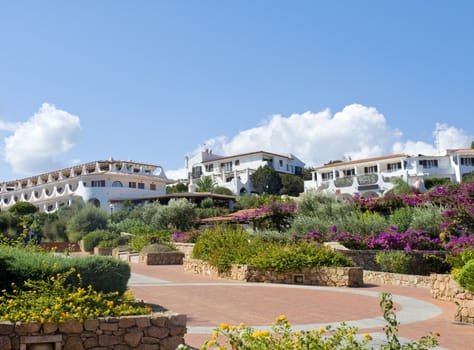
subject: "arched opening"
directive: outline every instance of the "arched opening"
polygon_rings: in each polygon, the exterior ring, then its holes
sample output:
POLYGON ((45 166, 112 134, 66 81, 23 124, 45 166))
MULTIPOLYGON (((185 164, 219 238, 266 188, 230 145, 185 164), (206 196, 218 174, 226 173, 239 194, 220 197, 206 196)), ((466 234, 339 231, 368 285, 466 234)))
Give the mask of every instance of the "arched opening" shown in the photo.
POLYGON ((112 187, 123 187, 123 185, 121 181, 115 181, 112 183, 112 187))
POLYGON ((248 193, 247 192, 246 187, 245 189, 244 187, 240 189, 240 195, 244 195, 248 193))
POLYGON ((90 203, 94 205, 96 207, 100 207, 100 201, 96 198, 92 198, 88 200, 88 203, 90 203))

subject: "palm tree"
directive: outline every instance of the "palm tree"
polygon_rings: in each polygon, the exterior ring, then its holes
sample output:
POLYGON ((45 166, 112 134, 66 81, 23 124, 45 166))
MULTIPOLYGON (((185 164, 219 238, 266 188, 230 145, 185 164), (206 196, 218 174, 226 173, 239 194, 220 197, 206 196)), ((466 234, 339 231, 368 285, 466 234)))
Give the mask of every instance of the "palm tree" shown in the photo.
POLYGON ((212 192, 216 185, 212 178, 209 176, 204 176, 195 182, 197 187, 196 191, 199 192, 212 192))

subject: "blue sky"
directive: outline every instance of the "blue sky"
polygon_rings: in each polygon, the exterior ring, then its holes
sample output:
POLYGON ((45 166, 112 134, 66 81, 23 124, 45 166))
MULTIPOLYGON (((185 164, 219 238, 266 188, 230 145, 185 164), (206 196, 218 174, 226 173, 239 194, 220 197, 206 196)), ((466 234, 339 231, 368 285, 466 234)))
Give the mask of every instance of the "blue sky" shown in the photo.
POLYGON ((319 165, 333 159, 365 157, 397 152, 412 154, 437 152, 446 148, 469 147, 474 137, 474 20, 474 3, 469 1, 170 1, 4 1, 0 6, 0 182, 99 159, 115 158, 163 165, 169 177, 178 177, 186 155, 192 156, 200 147, 212 148, 217 154, 230 154, 258 150, 293 153, 310 165, 319 165))

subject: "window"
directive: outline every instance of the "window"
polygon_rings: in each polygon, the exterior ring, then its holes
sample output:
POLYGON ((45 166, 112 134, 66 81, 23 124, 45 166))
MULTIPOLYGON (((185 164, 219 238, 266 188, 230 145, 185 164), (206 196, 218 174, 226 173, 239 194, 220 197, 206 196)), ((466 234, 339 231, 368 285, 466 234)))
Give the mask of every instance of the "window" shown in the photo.
POLYGON ((401 162, 396 162, 398 163, 393 163, 387 164, 387 170, 390 171, 394 171, 402 169, 401 162))
POLYGON ((143 183, 138 183, 138 189, 145 189, 145 184, 143 183))
POLYGON ((351 169, 347 169, 343 170, 344 177, 345 176, 355 176, 355 169, 353 168, 351 169))
POLYGON ((279 160, 279 167, 282 168, 283 166, 283 160, 279 160))
POLYGON ((129 182, 129 188, 136 188, 136 182, 129 182))
POLYGON ((236 165, 234 166, 239 166, 240 164, 240 160, 235 160, 234 164, 236 165))
POLYGON ((221 163, 221 168, 222 168, 227 172, 232 171, 232 162, 227 162, 225 163, 221 163))
POLYGON ((156 184, 150 184, 150 190, 155 191, 156 191, 156 184))
MULTIPOLYGON (((294 170, 295 175, 301 175, 303 172, 303 168, 298 166, 296 166, 295 165, 294 170)), ((292 170, 293 172, 293 166, 291 166, 292 170)))
POLYGON ((200 178, 202 174, 202 170, 201 166, 197 166, 192 168, 192 174, 193 178, 200 178))
POLYGON ((213 170, 213 164, 206 164, 205 167, 206 172, 213 172, 214 168, 213 170))
POLYGON ((118 181, 114 181, 112 184, 112 187, 123 187, 123 186, 122 182, 118 181))
POLYGON ((423 168, 437 168, 438 166, 438 160, 436 159, 427 159, 429 160, 424 159, 426 160, 420 160, 418 164, 423 166, 423 168))
POLYGON ((333 179, 334 177, 334 173, 332 172, 328 172, 320 174, 322 175, 322 180, 326 181, 329 180, 333 179))
POLYGON ((474 158, 472 157, 462 157, 460 159, 461 161, 461 165, 470 166, 474 166, 474 158))
POLYGON ((367 167, 364 167, 364 173, 367 174, 377 173, 378 172, 377 167, 377 165, 373 166, 367 167))

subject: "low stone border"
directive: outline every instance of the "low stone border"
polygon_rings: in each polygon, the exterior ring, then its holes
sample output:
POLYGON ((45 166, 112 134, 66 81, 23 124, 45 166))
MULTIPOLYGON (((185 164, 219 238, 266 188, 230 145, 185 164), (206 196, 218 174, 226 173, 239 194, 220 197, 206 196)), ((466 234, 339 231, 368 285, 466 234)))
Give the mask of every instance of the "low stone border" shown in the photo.
POLYGON ((369 283, 391 285, 408 286, 412 286, 424 288, 430 288, 431 286, 430 276, 412 275, 393 273, 374 271, 364 270, 363 277, 364 283, 369 283))
POLYGON ((216 278, 222 278, 241 281, 252 282, 274 283, 295 284, 345 287, 359 287, 363 285, 363 269, 356 267, 331 267, 309 268, 300 271, 284 272, 279 272, 259 269, 248 265, 232 265, 230 269, 221 273, 217 268, 202 260, 185 258, 183 261, 183 267, 185 272, 190 272, 216 278))
POLYGON ((195 244, 193 243, 175 243, 176 248, 181 252, 184 253, 186 258, 190 258, 195 244))
POLYGON ((150 315, 101 318, 82 322, 75 320, 70 320, 63 323, 47 323, 43 324, 35 322, 27 323, 0 322, 0 350, 21 350, 32 347, 36 344, 47 344, 52 349, 61 348, 65 350, 86 349, 132 349, 143 350, 150 349, 173 350, 180 344, 184 344, 184 336, 186 332, 186 315, 170 313, 157 313, 150 315))
POLYGON ((452 276, 448 274, 433 274, 430 276, 431 288, 431 296, 436 299, 454 302, 458 307, 455 316, 455 321, 465 323, 474 324, 474 297, 472 293, 459 286, 454 280, 452 276))
POLYGON ((141 253, 139 255, 139 263, 150 265, 180 265, 183 263, 183 259, 185 255, 184 253, 177 251, 175 252, 153 253, 145 253, 147 254, 141 253))

